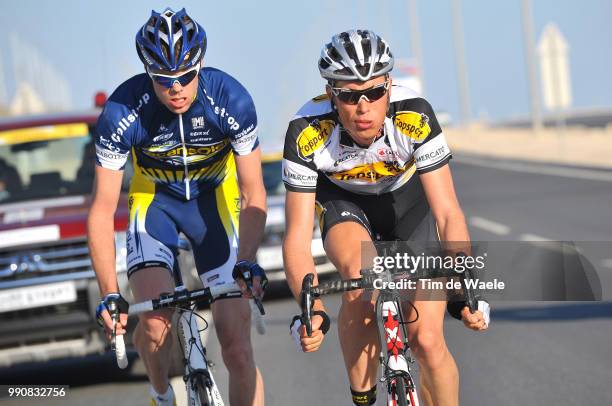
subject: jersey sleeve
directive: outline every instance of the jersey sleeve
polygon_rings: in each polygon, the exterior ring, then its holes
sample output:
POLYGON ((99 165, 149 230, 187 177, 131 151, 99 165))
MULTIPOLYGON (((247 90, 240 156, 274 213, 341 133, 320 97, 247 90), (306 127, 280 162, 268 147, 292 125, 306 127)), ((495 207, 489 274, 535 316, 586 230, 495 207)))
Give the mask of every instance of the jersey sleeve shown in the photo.
POLYGON ((400 105, 394 116, 394 124, 405 136, 404 141, 411 143, 410 147, 413 152, 416 168, 419 174, 430 172, 447 164, 452 157, 451 153, 432 107, 425 99, 419 97, 414 99, 408 100, 400 105))
POLYGON ((289 124, 286 134, 283 154, 282 169, 282 177, 285 187, 289 191, 314 193, 316 190, 317 178, 318 176, 315 165, 311 157, 306 156, 300 151, 300 147, 298 143, 299 136, 305 129, 309 127, 309 123, 306 118, 300 117, 292 120, 289 124))
POLYGON ((109 101, 97 121, 95 138, 96 158, 97 165, 112 170, 123 170, 128 159, 131 146, 127 133, 129 128, 123 120, 129 120, 134 121, 136 117, 130 117, 130 113, 126 114, 124 118, 120 113, 115 115, 119 118, 116 125, 112 123, 116 122, 111 118, 115 116, 113 112, 119 108, 115 103, 109 101))
MULTIPOLYGON (((224 111, 219 112, 225 132, 229 137, 234 152, 238 155, 247 155, 257 148, 259 144, 257 130, 257 116, 255 106, 251 96, 246 89, 235 79, 227 75, 227 81, 223 90, 227 92, 227 104, 224 111)), ((214 108, 220 108, 218 105, 214 108)))

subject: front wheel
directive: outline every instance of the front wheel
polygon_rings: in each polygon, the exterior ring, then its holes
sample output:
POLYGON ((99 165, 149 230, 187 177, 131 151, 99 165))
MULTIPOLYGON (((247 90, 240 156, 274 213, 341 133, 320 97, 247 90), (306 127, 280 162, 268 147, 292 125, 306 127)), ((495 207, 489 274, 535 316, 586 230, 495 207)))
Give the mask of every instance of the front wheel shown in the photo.
POLYGON ((222 399, 219 391, 214 380, 211 375, 206 374, 199 374, 194 377, 196 386, 195 391, 199 399, 199 403, 195 403, 196 405, 209 406, 224 406, 224 403, 222 399))
MULTIPOLYGON (((194 405, 200 406, 213 406, 214 404, 210 395, 210 392, 208 388, 202 375, 195 376, 195 383, 194 381, 195 386, 194 391, 195 397, 193 400, 194 405)), ((189 405, 191 406, 191 398, 189 405)))
POLYGON ((388 406, 420 406, 416 388, 411 378, 407 377, 398 377, 391 382, 391 388, 388 406))

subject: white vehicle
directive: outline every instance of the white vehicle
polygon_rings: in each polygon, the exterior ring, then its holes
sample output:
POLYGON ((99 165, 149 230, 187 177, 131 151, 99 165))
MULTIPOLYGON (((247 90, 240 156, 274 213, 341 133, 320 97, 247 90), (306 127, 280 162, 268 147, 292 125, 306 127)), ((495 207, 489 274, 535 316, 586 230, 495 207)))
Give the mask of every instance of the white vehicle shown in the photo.
MULTIPOLYGON (((257 262, 265 270, 270 282, 285 281, 282 252, 282 244, 285 228, 285 189, 282 179, 282 153, 273 153, 263 154, 262 161, 264 182, 267 194, 267 201, 268 211, 264 238, 257 254, 257 262)), ((319 275, 335 271, 334 267, 325 254, 319 228, 315 217, 315 228, 313 233, 312 250, 316 270, 319 275)))

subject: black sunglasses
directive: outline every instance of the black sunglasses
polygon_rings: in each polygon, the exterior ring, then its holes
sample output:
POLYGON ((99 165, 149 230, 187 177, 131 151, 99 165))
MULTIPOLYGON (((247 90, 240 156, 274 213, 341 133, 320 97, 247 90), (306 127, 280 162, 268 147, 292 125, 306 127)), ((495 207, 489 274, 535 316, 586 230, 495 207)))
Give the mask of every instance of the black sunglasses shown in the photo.
POLYGON ((364 96, 368 102, 372 102, 378 100, 384 96, 388 91, 390 82, 388 80, 380 84, 364 90, 355 90, 344 88, 331 87, 332 94, 338 98, 341 101, 347 104, 354 105, 358 103, 364 96))

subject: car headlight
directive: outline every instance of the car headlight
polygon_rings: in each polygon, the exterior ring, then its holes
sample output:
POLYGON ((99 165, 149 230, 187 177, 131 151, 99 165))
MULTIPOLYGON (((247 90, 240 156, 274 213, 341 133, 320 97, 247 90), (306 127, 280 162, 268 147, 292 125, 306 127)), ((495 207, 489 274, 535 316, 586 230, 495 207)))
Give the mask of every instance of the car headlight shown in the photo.
POLYGON ((127 254, 126 237, 126 232, 115 232, 115 241, 116 263, 116 272, 123 272, 127 271, 127 265, 126 258, 127 254))

